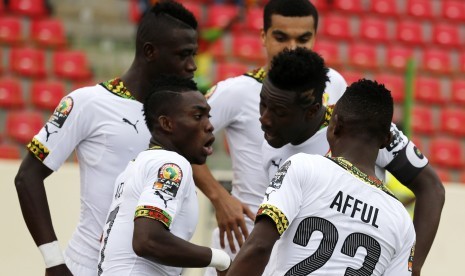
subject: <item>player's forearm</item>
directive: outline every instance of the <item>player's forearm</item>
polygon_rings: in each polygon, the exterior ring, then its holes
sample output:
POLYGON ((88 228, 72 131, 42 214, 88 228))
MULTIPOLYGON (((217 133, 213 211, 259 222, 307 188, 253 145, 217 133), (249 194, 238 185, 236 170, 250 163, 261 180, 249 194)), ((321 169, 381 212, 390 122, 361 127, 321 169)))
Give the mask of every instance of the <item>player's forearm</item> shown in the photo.
POLYGON ((269 248, 253 242, 246 241, 245 245, 241 249, 232 264, 227 274, 228 276, 255 275, 262 275, 263 272, 269 260, 272 248, 269 248))
POLYGON ((216 180, 209 169, 207 165, 192 165, 194 181, 196 185, 205 195, 211 201, 214 206, 228 193, 224 187, 216 180))

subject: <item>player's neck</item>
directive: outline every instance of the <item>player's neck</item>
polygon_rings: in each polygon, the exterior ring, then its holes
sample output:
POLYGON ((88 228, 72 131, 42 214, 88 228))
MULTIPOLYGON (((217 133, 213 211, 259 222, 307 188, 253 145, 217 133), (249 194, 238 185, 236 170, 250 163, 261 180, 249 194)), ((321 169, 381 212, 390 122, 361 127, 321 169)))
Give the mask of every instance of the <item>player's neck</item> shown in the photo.
POLYGON ((151 88, 151 84, 145 76, 144 71, 141 66, 136 65, 138 64, 133 63, 127 72, 122 75, 121 79, 126 87, 136 99, 140 102, 144 101, 148 92, 151 88))
POLYGON ((310 122, 298 139, 290 143, 293 145, 298 145, 303 143, 315 135, 320 129, 325 119, 326 107, 322 106, 317 112, 315 115, 315 119, 310 122))
POLYGON ((368 145, 364 141, 356 142, 352 140, 348 141, 340 141, 339 144, 341 149, 332 149, 332 157, 342 157, 351 163, 357 168, 364 173, 370 176, 376 176, 375 171, 375 164, 378 153, 378 150, 368 145))

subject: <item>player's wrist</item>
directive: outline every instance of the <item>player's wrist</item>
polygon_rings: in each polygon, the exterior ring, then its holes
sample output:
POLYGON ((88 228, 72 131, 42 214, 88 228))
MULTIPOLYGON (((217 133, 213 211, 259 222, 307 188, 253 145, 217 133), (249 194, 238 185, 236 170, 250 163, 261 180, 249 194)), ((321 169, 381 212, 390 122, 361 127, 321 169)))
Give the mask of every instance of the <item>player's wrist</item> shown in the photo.
POLYGON ((222 271, 227 270, 230 266, 232 261, 230 257, 227 253, 222 250, 216 249, 214 248, 210 248, 212 252, 212 256, 211 261, 208 267, 213 267, 217 269, 218 271, 222 271))
POLYGON ((39 249, 43 257, 45 264, 46 268, 48 268, 60 265, 65 264, 65 261, 61 250, 58 241, 55 240, 55 241, 38 246, 39 249))

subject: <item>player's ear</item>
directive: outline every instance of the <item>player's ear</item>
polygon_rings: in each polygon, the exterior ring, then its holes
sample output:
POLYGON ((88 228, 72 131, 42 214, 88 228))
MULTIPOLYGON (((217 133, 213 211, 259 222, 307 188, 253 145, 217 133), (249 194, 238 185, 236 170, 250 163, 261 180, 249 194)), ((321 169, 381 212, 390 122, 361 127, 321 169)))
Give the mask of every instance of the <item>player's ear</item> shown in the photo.
POLYGON ((307 109, 306 114, 306 118, 309 122, 310 121, 314 120, 314 117, 320 113, 318 112, 321 108, 321 104, 319 103, 314 103, 309 107, 307 109))
POLYGON ((156 59, 158 55, 158 49, 154 44, 150 42, 146 42, 143 46, 143 50, 144 56, 147 61, 152 61, 156 59))
POLYGON ((265 47, 266 37, 266 33, 264 29, 262 28, 261 27, 260 34, 261 38, 262 46, 265 47))
POLYGON ((165 132, 171 133, 173 128, 173 123, 171 119, 167 116, 166 115, 162 115, 158 117, 158 122, 162 130, 167 131, 165 132))

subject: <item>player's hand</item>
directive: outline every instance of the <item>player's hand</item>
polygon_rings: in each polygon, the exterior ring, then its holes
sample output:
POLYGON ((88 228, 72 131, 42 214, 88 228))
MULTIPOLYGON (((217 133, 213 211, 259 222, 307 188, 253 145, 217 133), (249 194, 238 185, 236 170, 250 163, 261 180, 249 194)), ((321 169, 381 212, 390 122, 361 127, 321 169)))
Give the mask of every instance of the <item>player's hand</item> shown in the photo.
POLYGON ((65 264, 61 264, 63 265, 60 265, 48 268, 45 271, 45 276, 73 276, 73 275, 70 270, 69 270, 65 264))
POLYGON ((216 217, 218 223, 220 239, 220 244, 223 249, 225 248, 225 243, 224 241, 225 233, 232 253, 236 253, 236 250, 234 242, 234 236, 237 241, 240 248, 249 235, 244 218, 244 214, 248 216, 251 220, 255 220, 255 216, 247 206, 231 195, 228 194, 220 198, 222 199, 215 203, 216 217))

